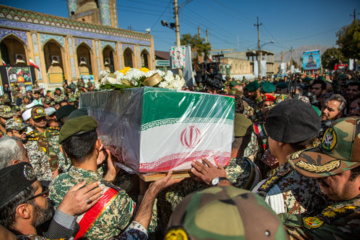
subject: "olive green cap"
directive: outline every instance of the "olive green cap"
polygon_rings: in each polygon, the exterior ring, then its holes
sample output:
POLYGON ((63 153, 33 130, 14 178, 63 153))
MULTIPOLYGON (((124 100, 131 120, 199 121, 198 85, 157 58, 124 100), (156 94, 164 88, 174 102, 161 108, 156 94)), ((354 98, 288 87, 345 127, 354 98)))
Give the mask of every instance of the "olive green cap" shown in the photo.
POLYGON ((67 121, 65 123, 61 129, 59 135, 59 143, 61 143, 68 138, 74 135, 77 135, 92 131, 96 129, 97 127, 97 121, 93 118, 89 116, 82 116, 80 117, 74 118, 67 121))
POLYGON ((264 82, 262 85, 262 91, 266 93, 271 93, 276 91, 276 89, 275 85, 269 82, 264 82))
POLYGON ((252 127, 252 123, 244 114, 236 113, 235 114, 234 129, 235 133, 235 137, 244 137, 247 133, 251 133, 252 127))
POLYGON ((284 82, 281 82, 277 84, 276 87, 277 88, 284 89, 288 87, 288 84, 284 82))
POLYGON ((256 81, 253 81, 246 85, 245 89, 249 91, 249 92, 253 92, 260 88, 260 84, 256 81))
POLYGON ((210 239, 233 240, 240 239, 275 239, 279 240, 288 239, 285 229, 279 217, 273 212, 269 206, 260 196, 249 191, 230 186, 224 187, 213 187, 188 195, 175 209, 170 219, 168 229, 164 239, 166 240, 177 239, 190 240, 210 239))

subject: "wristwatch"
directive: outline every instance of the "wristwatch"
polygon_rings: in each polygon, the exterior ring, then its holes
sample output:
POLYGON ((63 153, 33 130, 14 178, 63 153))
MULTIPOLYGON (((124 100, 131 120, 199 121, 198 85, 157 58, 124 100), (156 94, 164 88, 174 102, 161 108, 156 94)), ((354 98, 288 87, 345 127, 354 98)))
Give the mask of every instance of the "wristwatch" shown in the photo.
POLYGON ((220 182, 222 180, 228 179, 225 177, 217 177, 215 178, 211 181, 211 185, 213 186, 217 186, 220 182))

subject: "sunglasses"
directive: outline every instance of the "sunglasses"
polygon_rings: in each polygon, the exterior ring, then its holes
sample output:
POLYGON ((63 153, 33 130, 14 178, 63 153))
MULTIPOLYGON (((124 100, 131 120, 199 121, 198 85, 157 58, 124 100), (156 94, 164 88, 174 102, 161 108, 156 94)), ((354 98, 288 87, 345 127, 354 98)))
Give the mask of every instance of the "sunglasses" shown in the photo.
POLYGON ((21 129, 23 130, 16 130, 18 133, 19 134, 21 135, 26 132, 26 129, 21 129))
POLYGON ((46 121, 46 118, 44 117, 40 117, 42 118, 34 119, 34 121, 38 123, 42 121, 46 121))
POLYGON ((45 197, 43 198, 47 198, 49 195, 49 189, 47 189, 42 192, 28 199, 28 201, 36 198, 40 196, 45 197))

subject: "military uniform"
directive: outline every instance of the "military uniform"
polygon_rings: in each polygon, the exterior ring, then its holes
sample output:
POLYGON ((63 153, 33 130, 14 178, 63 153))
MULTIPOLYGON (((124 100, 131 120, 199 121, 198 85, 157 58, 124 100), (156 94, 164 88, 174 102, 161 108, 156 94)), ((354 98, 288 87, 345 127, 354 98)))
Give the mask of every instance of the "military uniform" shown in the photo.
POLYGON ((66 98, 67 97, 63 94, 59 95, 55 94, 54 97, 54 99, 55 103, 59 103, 65 100, 66 98))
MULTIPOLYGON (((169 218, 172 212, 179 203, 189 194, 196 191, 202 190, 208 187, 205 183, 201 183, 196 181, 192 179, 185 179, 185 180, 171 187, 159 194, 158 201, 158 207, 161 211, 163 223, 166 225, 169 218)), ((238 188, 250 189, 255 186, 259 179, 259 177, 257 174, 257 166, 249 159, 240 157, 231 159, 229 165, 225 167, 226 174, 227 178, 232 185, 238 188)))
MULTIPOLYGON (((17 114, 16 113, 12 111, 12 110, 9 106, 5 105, 0 105, 0 117, 7 119, 12 117, 17 114)), ((3 132, 0 128, 0 137, 5 136, 6 136, 6 131, 3 132)))
POLYGON ((282 213, 300 214, 307 211, 320 211, 326 202, 326 197, 320 190, 316 180, 305 177, 292 169, 289 163, 285 163, 270 172, 269 177, 258 184, 253 191, 264 197, 266 202, 270 205, 277 214, 282 213))
MULTIPOLYGON (((63 198, 69 189, 75 185, 85 180, 88 183, 96 181, 101 181, 102 185, 108 189, 104 189, 105 192, 112 189, 116 191, 114 197, 109 200, 109 204, 94 222, 93 227, 88 232, 86 236, 89 239, 108 239, 113 236, 118 235, 121 231, 125 230, 130 221, 133 216, 135 208, 135 204, 125 191, 116 187, 103 179, 98 173, 80 168, 72 166, 68 172, 61 174, 53 180, 53 184, 50 188, 50 192, 49 199, 54 202, 56 208, 58 208, 63 198)), ((82 220, 83 215, 78 217, 78 222, 82 220)))
MULTIPOLYGON (((347 171, 360 167, 360 160, 359 156, 360 152, 360 117, 349 117, 336 120, 331 127, 326 130, 320 147, 313 148, 299 151, 289 156, 289 162, 294 169, 300 173, 310 178, 323 178, 340 174, 347 171)), ((329 240, 346 239, 360 239, 360 195, 353 197, 351 191, 358 190, 356 185, 351 186, 347 185, 346 192, 340 195, 339 191, 332 190, 338 182, 335 177, 329 184, 329 197, 336 195, 337 201, 331 202, 323 208, 321 212, 316 214, 310 214, 296 215, 286 214, 280 215, 291 239, 325 239, 329 240), (346 194, 350 194, 353 199, 346 199, 346 194)), ((357 181, 360 176, 356 176, 353 180, 349 179, 349 181, 357 181)), ((344 189, 345 185, 340 184, 344 189)))

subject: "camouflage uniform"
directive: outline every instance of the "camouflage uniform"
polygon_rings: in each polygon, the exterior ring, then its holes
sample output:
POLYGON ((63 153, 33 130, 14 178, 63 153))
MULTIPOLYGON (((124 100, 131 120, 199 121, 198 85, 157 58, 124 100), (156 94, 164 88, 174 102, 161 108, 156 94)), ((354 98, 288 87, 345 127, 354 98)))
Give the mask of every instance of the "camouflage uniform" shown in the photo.
POLYGON ((337 202, 333 203, 327 207, 318 215, 301 215, 281 214, 280 217, 283 221, 289 235, 290 235, 290 239, 325 239, 329 240, 336 239, 360 239, 360 196, 358 196, 354 199, 343 202, 337 202))
POLYGON ((111 188, 117 190, 118 194, 114 200, 106 209, 96 222, 91 230, 86 236, 89 239, 108 239, 113 236, 117 235, 126 228, 129 224, 134 212, 133 212, 135 204, 125 191, 116 187, 103 179, 98 173, 80 168, 72 166, 69 171, 56 177, 53 181, 53 183, 50 188, 50 192, 49 199, 54 202, 55 209, 59 206, 63 198, 69 189, 75 185, 85 180, 88 183, 95 181, 101 181, 101 185, 110 187, 111 188))
MULTIPOLYGON (((185 179, 185 180, 171 187, 159 194, 158 201, 158 208, 160 209, 163 222, 165 227, 172 212, 179 203, 189 194, 195 191, 203 190, 208 187, 205 183, 201 183, 196 181, 192 179, 185 179)), ((225 167, 227 178, 232 185, 238 188, 243 188, 250 189, 255 186, 258 180, 256 176, 256 165, 249 159, 240 157, 231 159, 229 165, 225 167)))
POLYGON ((59 103, 65 100, 66 98, 67 97, 63 94, 59 95, 55 94, 54 97, 54 99, 55 103, 59 103))
POLYGON ((269 177, 258 184, 253 191, 264 197, 266 202, 270 205, 277 214, 282 213, 300 214, 306 211, 321 211, 321 207, 326 203, 326 196, 322 194, 316 180, 304 176, 292 169, 289 163, 285 163, 270 172, 269 177))
MULTIPOLYGON (((7 119, 12 117, 17 114, 16 113, 12 111, 12 110, 9 106, 5 105, 0 105, 0 117, 7 119)), ((4 133, 1 129, 0 132, 0 137, 5 136, 6 136, 6 130, 4 133)))
MULTIPOLYGON (((293 168, 300 173, 311 178, 322 178, 336 175, 360 167, 360 117, 349 117, 336 120, 331 127, 326 130, 320 147, 299 151, 289 156, 289 162, 293 168)), ((311 214, 295 215, 285 214, 281 216, 283 220, 291 239, 326 239, 330 240, 341 239, 360 239, 360 194, 352 199, 349 200, 343 195, 344 200, 333 201, 319 213, 317 214, 311 214)), ((357 191, 358 186, 348 186, 344 195, 349 194, 355 187, 357 191)), ((335 179, 333 183, 329 183, 329 189, 333 188, 338 182, 335 179)), ((330 193, 340 194, 339 192, 330 190, 330 193)), ((358 176, 351 181, 356 181, 360 178, 358 176)))

